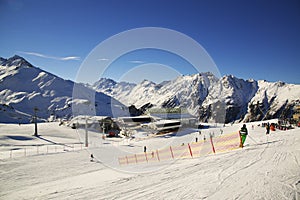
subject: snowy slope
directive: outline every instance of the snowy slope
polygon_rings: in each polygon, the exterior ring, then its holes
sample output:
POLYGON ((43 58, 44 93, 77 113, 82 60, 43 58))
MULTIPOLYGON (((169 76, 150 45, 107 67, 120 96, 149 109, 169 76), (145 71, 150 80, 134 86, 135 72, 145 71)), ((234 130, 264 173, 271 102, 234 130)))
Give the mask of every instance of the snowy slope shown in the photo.
POLYGON ((211 120, 220 122, 245 121, 250 121, 283 117, 289 117, 291 116, 294 105, 300 102, 300 85, 287 84, 280 82, 272 83, 264 81, 246 80, 237 78, 231 75, 225 76, 220 79, 216 78, 212 73, 201 73, 187 76, 181 76, 171 81, 164 82, 163 84, 156 84, 146 80, 136 85, 127 83, 120 84, 108 79, 101 79, 101 88, 95 84, 93 88, 98 91, 114 97, 123 103, 128 106, 133 105, 140 107, 148 103, 152 104, 156 107, 182 107, 187 109, 191 115, 199 116, 202 120, 207 121, 211 120), (264 103, 264 108, 266 111, 262 113, 260 108, 252 106, 259 101, 264 103))
MULTIPOLYGON (((264 128, 256 126, 262 122, 255 122, 253 130, 250 123, 246 125, 249 129, 249 135, 246 141, 246 147, 226 153, 211 155, 190 159, 183 159, 172 163, 164 162, 140 165, 122 166, 117 170, 110 168, 100 160, 91 163, 89 159, 91 153, 98 157, 97 151, 108 159, 116 159, 110 150, 115 148, 130 151, 134 148, 136 152, 141 152, 144 144, 150 149, 155 149, 160 145, 164 145, 176 140, 180 143, 188 143, 195 137, 195 133, 181 135, 170 137, 151 138, 140 141, 133 141, 129 144, 107 140, 103 141, 98 133, 90 133, 90 143, 101 142, 102 146, 96 148, 92 146, 87 150, 82 150, 10 159, 0 159, 0 199, 89 199, 206 199, 210 200, 221 199, 233 199, 242 200, 265 199, 279 200, 286 199, 300 199, 300 139, 299 128, 287 131, 276 130, 266 137, 264 128), (147 173, 138 173, 139 168, 145 171, 149 169, 147 173)), ((38 138, 15 141, 18 135, 27 138, 32 138, 32 125, 14 125, 0 124, 1 128, 6 131, 1 133, 0 142, 8 144, 12 144, 11 148, 18 147, 22 144, 27 147, 53 142, 67 145, 79 141, 78 134, 75 130, 60 126, 56 123, 44 123, 39 125, 40 133, 44 140, 38 138)), ((238 130, 243 124, 223 127, 224 134, 238 130)))
POLYGON ((69 80, 65 80, 33 66, 20 56, 15 56, 8 59, 1 59, 0 68, 0 103, 3 107, 8 106, 11 112, 7 113, 4 109, 0 109, 0 122, 24 122, 28 123, 35 107, 39 108, 38 116, 43 119, 47 119, 50 115, 54 115, 60 118, 72 116, 72 106, 77 104, 77 110, 79 114, 85 109, 95 109, 95 114, 100 115, 107 115, 112 116, 112 111, 108 105, 109 104, 119 105, 119 108, 114 107, 114 114, 121 114, 125 112, 120 108, 124 105, 102 93, 96 92, 80 84, 77 84, 69 80), (74 97, 73 90, 75 87, 77 91, 80 91, 80 95, 74 97), (84 109, 79 107, 87 104, 88 101, 91 105, 84 109), (20 114, 20 112, 27 113, 24 115, 20 114), (91 99, 88 98, 89 95, 91 99))

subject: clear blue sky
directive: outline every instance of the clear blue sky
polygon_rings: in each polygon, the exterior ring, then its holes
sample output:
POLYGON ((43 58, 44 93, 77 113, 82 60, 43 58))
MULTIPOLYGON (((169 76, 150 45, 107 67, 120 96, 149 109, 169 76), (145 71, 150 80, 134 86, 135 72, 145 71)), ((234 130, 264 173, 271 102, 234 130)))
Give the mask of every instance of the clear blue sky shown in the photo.
MULTIPOLYGON (((197 0, 193 1, 175 0, 91 0, 0 0, 0 56, 6 58, 17 54, 23 57, 36 66, 67 79, 75 80, 77 71, 85 58, 93 48, 106 39, 120 32, 139 27, 162 27, 172 29, 188 35, 204 47, 219 68, 221 75, 232 74, 240 78, 264 79, 270 81, 284 81, 290 83, 300 83, 300 0, 281 0, 277 1, 255 0, 197 0)), ((184 68, 184 61, 170 56, 155 56, 158 52, 149 52, 149 57, 140 57, 139 52, 135 54, 129 54, 127 58, 118 60, 119 67, 132 67, 153 62, 173 67, 172 63, 178 62, 184 68), (166 62, 162 58, 171 58, 166 62)), ((183 70, 179 73, 186 74, 193 73, 193 71, 183 70)))

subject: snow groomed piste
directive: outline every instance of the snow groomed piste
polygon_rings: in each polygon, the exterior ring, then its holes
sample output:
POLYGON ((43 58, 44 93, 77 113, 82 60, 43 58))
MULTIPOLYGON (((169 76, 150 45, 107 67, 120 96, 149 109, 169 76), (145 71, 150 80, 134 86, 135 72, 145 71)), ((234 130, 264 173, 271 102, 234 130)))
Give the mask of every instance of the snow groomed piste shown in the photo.
POLYGON ((238 132, 233 133, 220 135, 216 137, 210 136, 209 140, 203 140, 196 142, 185 144, 178 146, 171 146, 168 148, 158 149, 154 151, 141 153, 137 154, 131 154, 124 156, 118 158, 120 166, 121 165, 138 164, 156 162, 171 160, 177 159, 192 158, 203 156, 211 154, 226 152, 240 148, 240 142, 241 144, 240 136, 238 132))
MULTIPOLYGON (((16 157, 12 159, 1 159, 0 170, 0 199, 111 199, 237 199, 243 200, 264 199, 280 200, 285 199, 300 199, 299 163, 300 149, 300 134, 298 126, 286 131, 277 129, 266 136, 266 130, 261 123, 276 121, 246 123, 249 132, 244 149, 227 150, 222 153, 218 149, 217 135, 220 127, 200 131, 202 138, 206 136, 207 149, 211 153, 206 156, 194 158, 201 148, 194 150, 191 141, 195 141, 200 135, 196 130, 188 134, 177 134, 177 137, 166 136, 152 137, 144 140, 127 143, 108 139, 104 141, 99 137, 99 133, 89 131, 90 146, 81 151, 67 151, 63 153, 55 153, 43 154, 36 156, 16 157), (121 150, 120 156, 137 153, 137 155, 145 156, 142 152, 143 146, 147 146, 147 155, 157 149, 169 150, 171 145, 175 159, 168 161, 155 162, 119 165, 115 150, 121 150), (175 147, 184 148, 187 155, 187 159, 179 158, 175 151, 175 147), (212 151, 209 136, 209 132, 217 134, 213 139, 216 155, 212 151), (111 159, 115 161, 119 168, 106 164, 111 159), (193 160, 187 147, 189 142, 192 147, 193 160), (94 153, 95 161, 90 163, 90 153, 94 153), (106 142, 100 146, 95 146, 95 141, 106 142), (99 153, 104 156, 98 162, 99 153), (185 145, 181 146, 184 141, 185 145)), ((48 141, 34 137, 32 140, 15 140, 8 136, 15 136, 32 137, 32 125, 0 124, 1 130, 1 150, 23 146, 35 146, 39 144, 49 145, 49 141, 69 145, 78 141, 78 136, 71 127, 61 126, 56 123, 40 123, 39 128, 39 134, 48 141)), ((223 133, 221 138, 227 136, 236 138, 237 132, 243 124, 233 124, 222 127, 223 133)))

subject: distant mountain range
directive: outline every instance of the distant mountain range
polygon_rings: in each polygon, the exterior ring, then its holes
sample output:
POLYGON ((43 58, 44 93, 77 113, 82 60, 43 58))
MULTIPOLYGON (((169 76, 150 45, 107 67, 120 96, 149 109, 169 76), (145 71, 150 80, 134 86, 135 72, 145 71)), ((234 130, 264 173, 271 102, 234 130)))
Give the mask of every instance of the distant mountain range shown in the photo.
POLYGON ((245 80, 237 78, 231 75, 225 76, 219 79, 210 73, 202 73, 186 76, 180 76, 173 80, 164 82, 160 84, 156 84, 150 81, 145 80, 139 84, 135 84, 122 82, 118 83, 110 79, 102 78, 91 87, 99 92, 102 92, 117 99, 127 106, 134 105, 138 108, 143 107, 171 108, 178 107, 183 108, 193 115, 199 117, 201 121, 211 121, 224 122, 243 121, 245 122, 276 118, 286 118, 292 116, 294 106, 300 103, 300 85, 291 84, 287 84, 283 82, 277 82, 273 83, 262 80, 258 81, 252 80, 245 80))
POLYGON ((0 122, 21 122, 28 123, 31 119, 36 106, 39 110, 37 113, 41 120, 46 120, 51 116, 61 118, 69 118, 75 115, 81 114, 117 116, 129 116, 129 110, 131 114, 140 114, 144 111, 150 108, 180 108, 199 118, 203 121, 232 122, 237 120, 246 122, 265 119, 290 117, 293 112, 293 107, 300 102, 300 85, 288 84, 281 82, 272 83, 265 81, 245 80, 237 78, 231 75, 225 76, 219 79, 210 73, 203 73, 186 76, 180 76, 173 80, 158 84, 145 80, 138 84, 119 82, 106 78, 102 78, 91 86, 89 86, 63 79, 45 71, 33 66, 23 58, 19 56, 15 56, 8 59, 0 58, 0 122))

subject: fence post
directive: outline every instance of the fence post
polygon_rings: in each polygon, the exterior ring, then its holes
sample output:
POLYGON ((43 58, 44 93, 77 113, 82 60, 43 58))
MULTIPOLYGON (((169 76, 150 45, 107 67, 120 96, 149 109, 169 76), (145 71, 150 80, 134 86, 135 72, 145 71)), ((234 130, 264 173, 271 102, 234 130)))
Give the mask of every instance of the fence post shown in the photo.
POLYGON ((158 150, 156 150, 158 161, 160 161, 159 154, 158 150))
POLYGON ((190 144, 188 142, 188 146, 191 157, 193 158, 193 156, 190 144))
POLYGON ((148 163, 147 153, 145 152, 144 152, 147 163, 148 163))
POLYGON ((215 150, 212 138, 212 135, 210 135, 210 140, 212 148, 213 153, 215 153, 215 150))
POLYGON ((137 164, 138 162, 137 161, 137 157, 135 153, 135 160, 137 164))
POLYGON ((172 158, 174 159, 174 155, 172 149, 172 147, 170 145, 170 150, 172 158))

